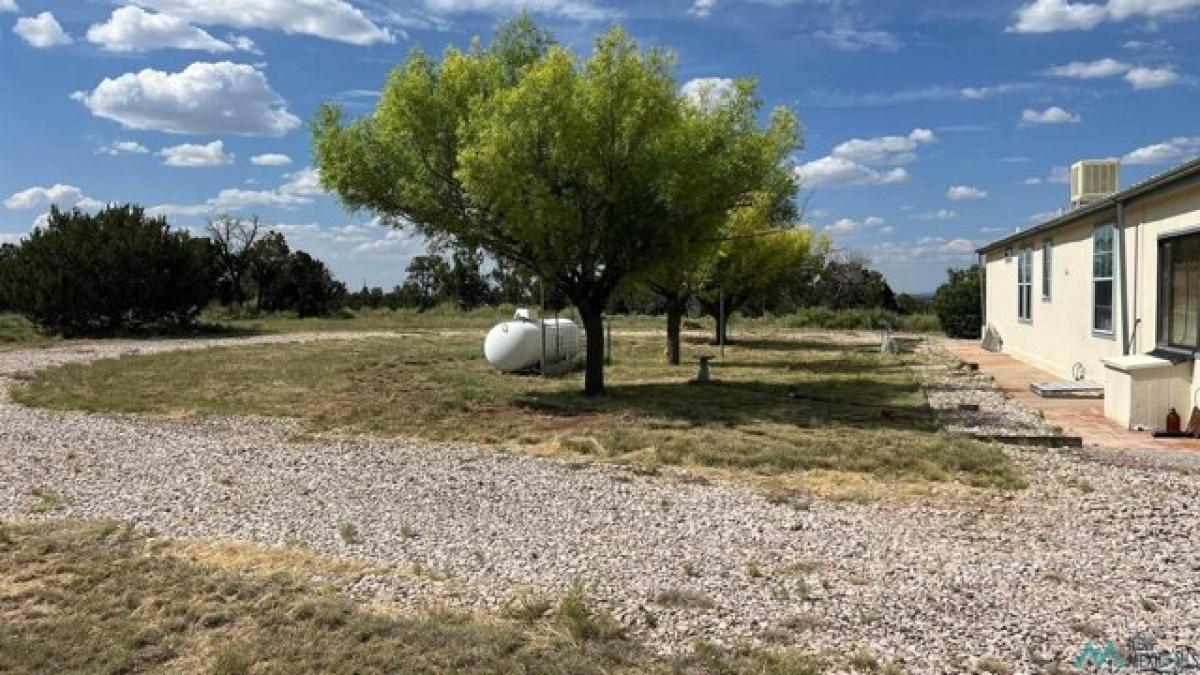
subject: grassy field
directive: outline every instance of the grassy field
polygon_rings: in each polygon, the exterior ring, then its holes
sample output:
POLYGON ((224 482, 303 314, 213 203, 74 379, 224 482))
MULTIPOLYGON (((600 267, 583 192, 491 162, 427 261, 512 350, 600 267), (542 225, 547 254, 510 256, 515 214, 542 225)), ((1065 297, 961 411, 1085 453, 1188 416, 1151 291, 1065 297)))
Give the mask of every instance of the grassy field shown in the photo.
POLYGON ((530 602, 493 617, 443 611, 404 615, 369 609, 340 594, 334 586, 353 581, 361 563, 329 559, 302 548, 260 550, 244 544, 207 544, 154 539, 115 522, 0 523, 0 672, 63 672, 126 673, 205 672, 213 674, 331 672, 385 673, 642 673, 715 674, 722 673, 803 674, 822 672, 818 661, 797 651, 725 650, 701 647, 692 653, 667 660, 627 636, 611 617, 589 606, 583 594, 575 591, 557 602, 530 602))
MULTIPOLYGON (((461 311, 450 305, 441 305, 422 312, 412 309, 374 309, 346 310, 329 317, 298 318, 284 313, 254 317, 244 317, 211 311, 202 315, 201 320, 206 324, 240 332, 268 333, 362 331, 420 332, 442 332, 464 330, 488 330, 497 323, 512 318, 515 306, 483 307, 469 311, 461 311)), ((610 317, 614 330, 662 330, 664 318, 660 317, 631 315, 610 317)), ((564 310, 560 316, 579 320, 571 310, 564 310)))
POLYGON ((13 393, 18 402, 41 407, 178 416, 197 414, 255 414, 298 417, 309 431, 333 430, 493 443, 535 453, 568 453, 576 457, 623 463, 650 474, 662 465, 687 465, 854 499, 878 483, 918 485, 957 483, 978 487, 1016 488, 1024 482, 999 449, 938 433, 921 391, 905 362, 913 357, 880 355, 872 342, 847 343, 845 336, 762 334, 736 342, 712 368, 718 383, 708 386, 689 384, 696 356, 717 351, 697 337, 685 343, 686 366, 673 368, 664 364, 661 336, 625 335, 616 340, 607 396, 591 399, 581 395, 581 373, 554 380, 495 373, 483 362, 479 333, 458 335, 426 335, 335 344, 278 345, 134 356, 44 370, 13 393))
POLYGON ((0 313, 0 351, 41 345, 50 343, 51 339, 37 332, 33 325, 18 315, 0 313))

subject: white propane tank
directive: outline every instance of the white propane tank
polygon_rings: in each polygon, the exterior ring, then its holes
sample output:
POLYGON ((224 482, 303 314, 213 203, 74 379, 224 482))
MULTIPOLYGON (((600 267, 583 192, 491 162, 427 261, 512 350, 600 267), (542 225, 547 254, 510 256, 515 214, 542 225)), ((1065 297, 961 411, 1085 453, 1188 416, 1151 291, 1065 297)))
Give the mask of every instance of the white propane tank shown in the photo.
POLYGON ((541 361, 542 349, 542 333, 541 324, 545 324, 545 347, 547 364, 554 364, 572 359, 579 353, 581 332, 575 323, 566 319, 550 319, 539 322, 531 320, 529 310, 517 310, 514 319, 499 324, 492 328, 485 339, 484 354, 487 361, 493 368, 502 372, 515 372, 538 367, 541 361))

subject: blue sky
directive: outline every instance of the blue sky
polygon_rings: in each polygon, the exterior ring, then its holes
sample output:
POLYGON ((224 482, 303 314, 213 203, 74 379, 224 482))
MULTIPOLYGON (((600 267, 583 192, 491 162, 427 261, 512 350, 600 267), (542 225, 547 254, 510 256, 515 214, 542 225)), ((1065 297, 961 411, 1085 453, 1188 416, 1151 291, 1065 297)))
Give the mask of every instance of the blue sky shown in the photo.
POLYGON ((950 266, 971 261, 974 246, 1030 224, 1067 203, 1062 170, 1075 159, 1122 156, 1124 186, 1200 154, 1200 0, 1021 0, 988 2, 885 0, 255 0, 0 0, 0 241, 18 239, 54 204, 92 208, 109 201, 142 203, 180 226, 196 227, 216 213, 255 214, 328 263, 346 283, 390 286, 401 280, 408 258, 424 249, 419 238, 372 224, 368 216, 347 213, 316 184, 305 123, 323 100, 340 100, 353 115, 367 113, 388 70, 417 45, 434 52, 489 33, 497 21, 527 7, 563 41, 585 52, 592 36, 619 22, 645 43, 669 46, 679 54, 679 80, 756 76, 766 103, 794 107, 806 126, 806 147, 794 160, 805 185, 806 221, 831 235, 839 249, 866 254, 900 291, 930 291, 950 266))

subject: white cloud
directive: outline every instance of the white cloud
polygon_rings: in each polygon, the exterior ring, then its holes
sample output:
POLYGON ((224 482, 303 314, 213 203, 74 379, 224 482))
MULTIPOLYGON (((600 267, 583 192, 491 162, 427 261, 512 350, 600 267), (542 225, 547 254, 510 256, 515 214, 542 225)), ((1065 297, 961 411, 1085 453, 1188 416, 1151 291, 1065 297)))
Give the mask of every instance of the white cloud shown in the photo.
POLYGON ((234 51, 235 47, 214 37, 205 31, 189 24, 180 18, 166 14, 153 14, 135 6, 125 6, 115 9, 107 22, 92 25, 87 32, 88 42, 100 45, 105 51, 124 52, 141 52, 158 49, 200 50, 215 53, 234 51))
POLYGON ((1087 3, 1073 3, 1066 0, 1036 0, 1018 9, 1016 15, 1016 21, 1008 30, 1025 33, 1041 33, 1068 30, 1088 30, 1098 25, 1106 19, 1107 12, 1103 6, 1087 3))
POLYGON ((795 173, 802 186, 807 188, 826 187, 830 188, 901 183, 909 180, 909 173, 902 167, 896 167, 886 171, 880 171, 837 157, 827 156, 797 167, 795 173))
POLYGON ((860 51, 870 49, 877 49, 883 51, 897 51, 902 45, 901 41, 890 32, 874 30, 859 30, 848 27, 842 27, 829 30, 816 31, 813 36, 842 51, 860 51))
POLYGON ((1043 179, 1039 177, 1028 177, 1023 182, 1024 185, 1031 186, 1039 185, 1043 183, 1043 179))
POLYGON ((1056 166, 1052 168, 1049 176, 1047 182, 1055 184, 1068 184, 1070 180, 1070 171, 1068 166, 1056 166))
POLYGON ((1120 21, 1131 18, 1150 18, 1177 15, 1200 8, 1200 0, 1109 0, 1107 6, 1109 14, 1113 20, 1120 21))
POLYGON ((223 141, 217 140, 205 145, 195 144, 182 144, 164 148, 157 154, 165 158, 163 164, 167 166, 188 168, 211 167, 233 164, 234 156, 225 152, 223 141))
POLYGON ((1130 65, 1111 58, 1105 58, 1089 62, 1077 61, 1047 69, 1046 74, 1057 77, 1080 79, 1091 79, 1112 77, 1126 73, 1131 69, 1130 65))
POLYGON ((101 147, 97 152, 100 154, 104 154, 113 156, 125 154, 145 154, 149 153, 149 149, 139 143, 132 141, 115 141, 101 147))
POLYGON ((19 11, 19 8, 15 0, 0 0, 0 12, 12 12, 14 13, 19 11))
POLYGON ((114 79, 106 78, 91 92, 76 92, 72 97, 89 108, 94 115, 116 121, 127 128, 191 134, 231 134, 253 136, 281 136, 300 125, 300 119, 288 112, 285 102, 270 87, 264 74, 250 65, 227 62, 212 63, 196 62, 177 74, 151 69, 122 75, 114 79))
POLYGON ((13 32, 20 36, 30 45, 37 48, 48 48, 72 43, 72 39, 63 29, 52 13, 47 11, 40 14, 35 17, 23 17, 19 18, 13 28, 13 32))
POLYGON ((949 187, 946 193, 946 197, 953 201, 977 200, 986 198, 989 194, 981 189, 973 186, 959 185, 949 187))
POLYGON ((1177 82, 1180 78, 1173 64, 1155 68, 1136 66, 1110 58, 1087 62, 1073 62, 1051 68, 1045 72, 1050 76, 1080 79, 1094 79, 1121 76, 1136 89, 1149 89, 1165 87, 1177 82))
POLYGON ((909 216, 913 220, 936 221, 948 221, 957 219, 960 215, 952 209, 939 209, 909 216))
POLYGON ((359 10, 344 0, 132 0, 135 4, 171 15, 193 24, 208 25, 221 25, 244 29, 274 29, 286 33, 312 36, 359 45, 394 42, 394 38, 389 31, 374 24, 359 10))
POLYGON ((680 92, 683 96, 689 99, 695 104, 711 111, 719 107, 734 94, 734 83, 732 79, 711 77, 690 79, 681 87, 680 92))
POLYGON ((429 11, 439 14, 474 12, 502 14, 511 14, 524 10, 536 13, 559 16, 574 20, 591 21, 611 19, 620 16, 618 12, 599 5, 589 0, 424 0, 424 5, 429 11))
POLYGON ((707 17, 711 14, 717 3, 717 0, 694 0, 693 4, 688 10, 688 14, 702 18, 707 17))
POLYGON ((1126 73, 1125 78, 1135 89, 1152 89, 1165 87, 1177 82, 1181 78, 1174 70, 1174 65, 1159 68, 1137 67, 1126 73))
POLYGON ((99 208, 103 206, 103 202, 87 197, 78 187, 62 184, 56 184, 50 187, 34 186, 18 192, 5 199, 4 204, 6 208, 15 210, 38 209, 44 209, 54 205, 64 209, 77 207, 88 210, 99 208))
POLYGON ((909 180, 909 174, 903 166, 917 161, 916 151, 920 146, 935 143, 938 139, 932 131, 922 128, 915 128, 907 136, 884 136, 865 139, 852 139, 835 146, 830 155, 797 167, 796 174, 805 187, 841 187, 891 184, 909 180))
POLYGON ((1021 125, 1045 125, 1077 123, 1081 121, 1081 117, 1077 114, 1071 113, 1060 107, 1056 106, 1052 106, 1043 111, 1039 111, 1032 109, 1026 109, 1022 112, 1021 125))
POLYGON ((319 173, 311 166, 285 175, 285 182, 273 190, 247 190, 239 188, 229 188, 220 190, 217 195, 200 204, 159 204, 147 210, 154 215, 165 215, 186 216, 209 215, 258 207, 292 209, 311 203, 324 192, 319 183, 319 173))
POLYGON ((959 92, 961 98, 969 100, 981 100, 990 98, 1001 95, 1027 90, 1037 86, 1030 83, 1004 83, 997 85, 962 88, 959 92))
POLYGON ((1133 18, 1159 19, 1180 17, 1200 7, 1200 0, 1109 0, 1105 3, 1075 2, 1068 0, 1033 0, 1016 11, 1014 24, 1007 30, 1025 33, 1043 33, 1073 30, 1089 30, 1106 21, 1122 21, 1133 18))
POLYGON ((867 165, 890 165, 894 166, 910 164, 918 159, 915 153, 919 146, 936 142, 938 137, 928 129, 916 128, 906 136, 886 136, 864 139, 851 139, 836 146, 831 153, 832 156, 867 165))
POLYGON ((925 237, 916 241, 899 243, 881 242, 871 248, 868 252, 869 257, 877 264, 914 263, 955 263, 968 261, 974 254, 978 244, 970 239, 960 238, 925 237))
POLYGON ((869 216, 860 222, 849 218, 842 218, 824 228, 825 231, 835 234, 846 234, 857 231, 861 229, 876 229, 886 234, 894 229, 886 225, 885 219, 877 216, 869 216))
POLYGON ((1122 161, 1127 164, 1138 165, 1156 165, 1172 163, 1180 163, 1200 156, 1200 135, 1191 137, 1178 137, 1159 143, 1138 148, 1125 155, 1122 161))
POLYGON ((292 163, 292 159, 287 154, 273 153, 266 153, 251 157, 251 163, 260 166, 284 166, 292 163))

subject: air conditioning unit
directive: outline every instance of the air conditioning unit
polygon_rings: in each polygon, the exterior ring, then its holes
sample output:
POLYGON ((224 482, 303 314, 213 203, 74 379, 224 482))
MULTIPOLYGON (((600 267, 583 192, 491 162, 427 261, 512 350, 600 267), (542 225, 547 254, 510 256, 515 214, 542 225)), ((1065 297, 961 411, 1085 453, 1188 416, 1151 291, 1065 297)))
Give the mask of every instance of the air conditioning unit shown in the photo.
POLYGON ((1070 171, 1070 200, 1071 208, 1076 208, 1100 201, 1115 194, 1119 190, 1120 174, 1120 160, 1115 158, 1096 160, 1082 160, 1072 165, 1070 171))

